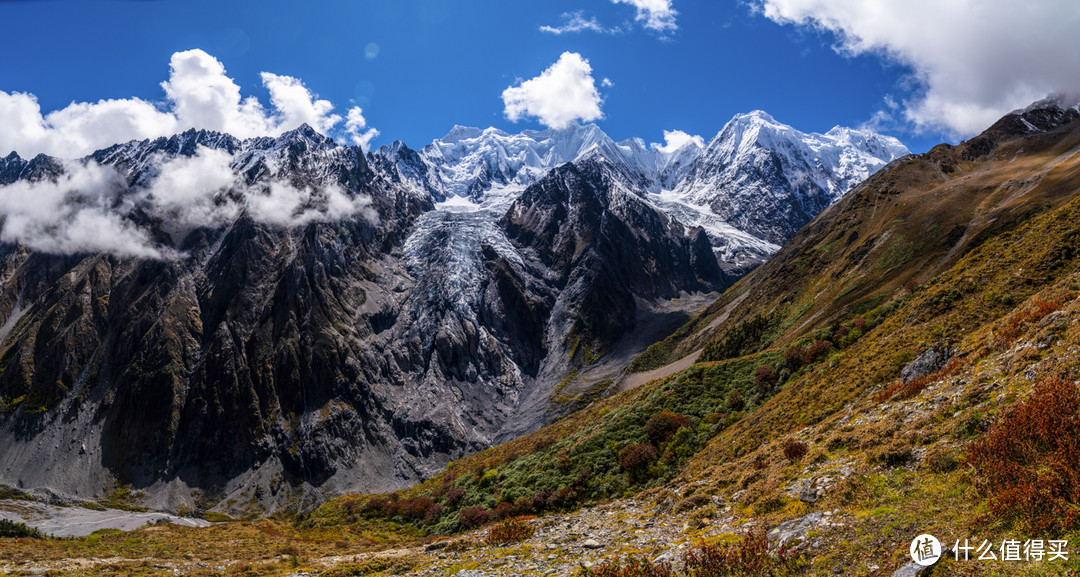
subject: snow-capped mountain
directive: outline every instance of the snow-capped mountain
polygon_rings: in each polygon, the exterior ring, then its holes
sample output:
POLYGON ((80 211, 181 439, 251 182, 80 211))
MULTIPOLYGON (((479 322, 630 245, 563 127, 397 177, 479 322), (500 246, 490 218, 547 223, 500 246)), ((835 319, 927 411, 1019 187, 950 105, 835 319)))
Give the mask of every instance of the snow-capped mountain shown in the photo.
POLYGON ((700 148, 691 144, 671 153, 648 148, 639 138, 616 143, 594 124, 541 131, 528 130, 518 134, 510 134, 494 128, 482 129, 456 126, 445 136, 415 153, 399 141, 372 152, 372 163, 393 179, 427 191, 440 202, 457 197, 485 207, 504 207, 514 200, 527 186, 537 181, 557 166, 598 153, 623 165, 627 173, 636 173, 642 180, 641 185, 651 192, 659 192, 665 182, 680 181, 700 148))
POLYGON ((736 229, 777 246, 781 244, 818 213, 886 164, 908 154, 908 149, 894 138, 863 130, 835 127, 824 134, 804 133, 778 122, 764 111, 736 115, 706 146, 685 178, 662 197, 672 206, 690 206, 698 208, 703 219, 713 215, 736 229))
POLYGON ((371 162, 393 179, 429 193, 439 202, 449 202, 459 209, 503 211, 528 186, 562 163, 600 157, 612 165, 625 185, 690 229, 704 228, 724 269, 739 276, 776 252, 781 244, 806 222, 868 176, 909 151, 897 139, 868 131, 837 127, 824 134, 804 133, 778 122, 761 110, 735 116, 703 149, 691 140, 673 151, 648 146, 638 137, 615 143, 595 125, 575 126, 561 130, 527 131, 514 135, 492 128, 482 129, 459 127, 415 153, 399 142, 373 152, 371 162))

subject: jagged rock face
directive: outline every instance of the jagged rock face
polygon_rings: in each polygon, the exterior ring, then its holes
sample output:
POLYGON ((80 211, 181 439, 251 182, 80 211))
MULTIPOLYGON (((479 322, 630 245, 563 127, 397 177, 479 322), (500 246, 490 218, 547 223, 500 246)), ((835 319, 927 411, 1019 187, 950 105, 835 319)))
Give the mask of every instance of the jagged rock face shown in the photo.
POLYGON ((602 350, 614 343, 618 336, 630 328, 636 309, 634 297, 670 299, 687 290, 697 291, 718 288, 729 283, 712 254, 706 235, 701 228, 685 233, 683 225, 653 207, 641 196, 622 186, 614 167, 603 160, 594 159, 564 165, 530 188, 512 205, 499 223, 516 244, 526 247, 552 272, 557 284, 567 287, 567 313, 570 318, 569 334, 582 338, 602 350))
MULTIPOLYGON (((130 188, 119 196, 135 206, 127 216, 153 238, 176 246, 161 258, 133 258, 102 254, 51 255, 14 244, 2 245, 0 305, 0 400, 1 483, 92 497, 116 479, 148 492, 152 504, 174 506, 188 501, 191 488, 239 508, 312 502, 322 493, 396 488, 437 471, 447 460, 492 445, 508 423, 538 427, 554 414, 542 404, 523 412, 522 398, 543 399, 565 371, 571 343, 588 342, 598 351, 634 329, 635 298, 654 299, 723 288, 727 284, 702 231, 690 231, 625 188, 616 168, 599 161, 564 166, 525 191, 509 212, 434 210, 435 196, 402 181, 401 174, 304 128, 275 139, 236 140, 226 135, 193 131, 170 138, 119 145, 96 153, 91 160, 116 169, 130 188), (208 148, 226 153, 239 182, 258 185, 277 179, 299 187, 338 186, 348 197, 369 196, 378 221, 357 217, 290 227, 263 222, 246 213, 223 225, 198 227, 179 239, 166 232, 169 224, 141 201, 170 159, 197 156, 208 148)), ((62 174, 65 164, 43 156, 28 162, 15 156, 3 160, 4 179, 44 181, 62 174)))

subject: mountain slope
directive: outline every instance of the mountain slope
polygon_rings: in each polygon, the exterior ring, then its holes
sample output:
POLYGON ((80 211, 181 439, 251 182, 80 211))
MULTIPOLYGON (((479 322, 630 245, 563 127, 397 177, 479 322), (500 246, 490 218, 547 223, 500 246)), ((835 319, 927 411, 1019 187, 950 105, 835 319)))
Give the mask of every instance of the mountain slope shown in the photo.
MULTIPOLYGON (((401 503, 418 503, 426 496, 441 507, 431 520, 434 530, 460 530, 485 517, 555 512, 554 525, 564 512, 598 499, 616 499, 604 507, 616 517, 651 507, 653 520, 686 519, 685 527, 656 548, 637 548, 640 526, 604 526, 613 549, 645 552, 650 562, 663 552, 752 527, 770 529, 770 542, 796 548, 807 559, 802 572, 887 575, 909 562, 910 540, 925 532, 947 543, 973 535, 995 541, 1031 532, 1045 539, 1076 539, 1080 526, 1067 512, 1077 505, 1071 455, 1057 446, 1075 446, 1080 340, 1080 237, 1075 226, 1080 204, 1080 110, 1052 101, 1009 115, 975 139, 894 163, 815 219, 772 260, 741 280, 689 327, 686 340, 705 344, 705 360, 672 376, 611 397, 535 433, 454 463, 444 474, 397 496, 401 503), (913 220, 923 232, 911 249, 893 250, 888 238, 907 233, 913 220), (944 225, 965 226, 964 233, 935 232, 944 225), (710 327, 723 308, 732 315, 710 327)), ((324 505, 311 524, 359 516, 396 519, 393 507, 367 506, 387 497, 353 497, 324 505)), ((1048 574, 1057 568, 1033 562, 987 568, 1005 574, 1048 574)))

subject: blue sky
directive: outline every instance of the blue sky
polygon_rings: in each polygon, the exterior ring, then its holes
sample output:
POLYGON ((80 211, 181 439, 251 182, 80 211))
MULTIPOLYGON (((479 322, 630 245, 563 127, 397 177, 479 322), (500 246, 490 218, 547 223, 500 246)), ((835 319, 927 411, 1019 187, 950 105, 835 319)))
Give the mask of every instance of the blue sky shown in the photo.
MULTIPOLYGON (((961 12, 928 13, 899 8, 864 14, 848 0, 763 0, 756 2, 721 0, 319 0, 304 3, 273 0, 214 2, 198 0, 0 0, 0 20, 7 23, 0 47, 7 56, 0 68, 0 97, 21 93, 33 94, 44 115, 75 103, 138 98, 164 111, 172 106, 160 84, 170 79, 170 60, 175 53, 198 48, 219 61, 245 97, 254 96, 270 111, 270 94, 262 71, 297 79, 342 118, 328 131, 340 137, 348 110, 359 106, 367 126, 380 134, 369 142, 376 147, 400 139, 416 149, 447 132, 455 124, 498 127, 513 132, 542 125, 528 114, 516 123, 508 120, 502 94, 508 88, 541 74, 568 51, 588 61, 603 117, 595 122, 616 140, 637 135, 649 142, 662 142, 664 130, 679 130, 711 138, 734 114, 760 108, 800 130, 823 132, 835 125, 857 126, 868 123, 899 138, 915 151, 971 134, 992 117, 1053 90, 1073 90, 1080 62, 1080 47, 1040 71, 1025 72, 1022 57, 1014 80, 975 54, 932 55, 993 30, 949 25, 947 17, 968 20, 961 12), (969 57, 978 77, 960 86, 945 55, 961 62, 969 57), (566 26, 576 16, 597 29, 555 34, 540 28, 566 26), (940 30, 926 30, 924 18, 946 19, 940 30), (896 27, 882 26, 881 19, 895 19, 896 27), (1008 94, 1008 98, 988 95, 993 90, 1008 94)), ((1076 42, 1077 2, 1047 0, 1046 13, 1032 16, 1031 26, 1054 22, 1048 41, 1068 52, 1076 42)), ((983 2, 992 25, 1017 27, 1028 20, 1008 16, 1008 1, 983 2)), ((9 126, 19 123, 5 118, 0 100, 0 120, 9 126)), ((0 148, 20 141, 9 135, 0 148)))

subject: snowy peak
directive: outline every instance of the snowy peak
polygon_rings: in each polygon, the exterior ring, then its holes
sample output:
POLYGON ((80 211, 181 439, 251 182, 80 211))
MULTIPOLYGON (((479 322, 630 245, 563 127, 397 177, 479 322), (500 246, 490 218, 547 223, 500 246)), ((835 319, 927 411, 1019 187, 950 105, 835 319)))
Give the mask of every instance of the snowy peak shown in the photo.
POLYGON ((889 162, 907 154, 907 148, 894 138, 863 130, 836 127, 824 134, 802 132, 779 122, 762 110, 736 115, 705 148, 693 169, 675 190, 676 194, 691 205, 707 205, 731 223, 778 245, 821 210, 837 200, 850 189, 889 162), (760 210, 767 205, 771 210, 760 210))

